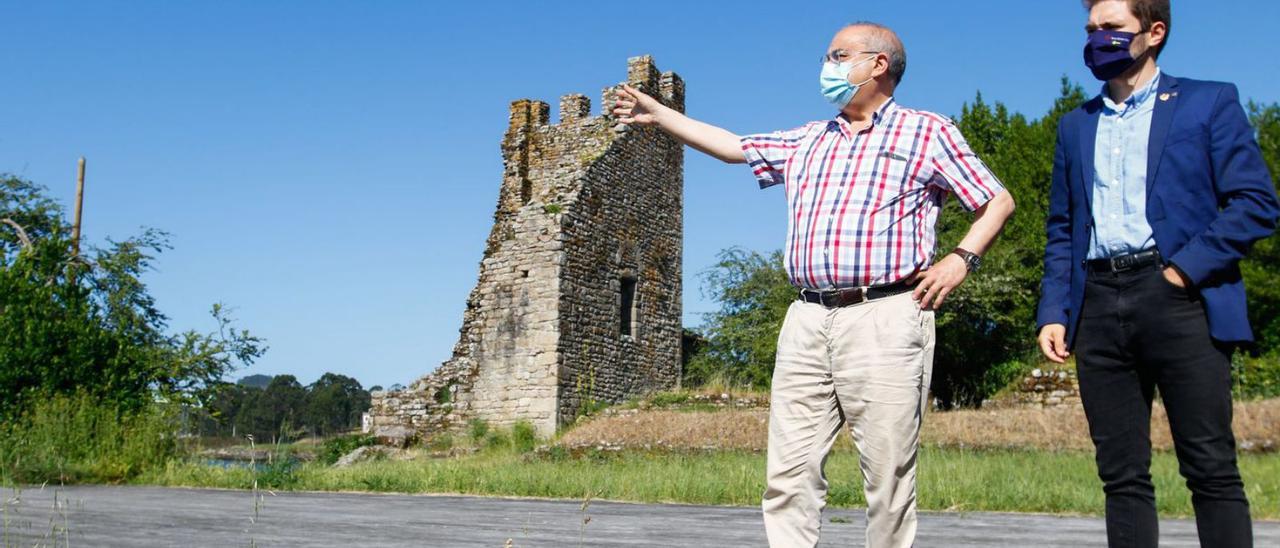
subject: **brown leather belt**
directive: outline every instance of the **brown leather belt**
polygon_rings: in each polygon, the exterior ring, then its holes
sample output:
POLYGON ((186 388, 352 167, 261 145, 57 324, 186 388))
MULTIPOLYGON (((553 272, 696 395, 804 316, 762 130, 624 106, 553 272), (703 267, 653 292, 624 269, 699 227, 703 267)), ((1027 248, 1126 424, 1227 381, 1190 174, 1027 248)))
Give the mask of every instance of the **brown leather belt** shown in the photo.
POLYGON ((916 285, 901 282, 888 285, 875 287, 864 287, 840 289, 822 291, 807 289, 800 289, 798 299, 802 301, 821 305, 830 308, 839 308, 877 299, 905 293, 913 290, 916 285))

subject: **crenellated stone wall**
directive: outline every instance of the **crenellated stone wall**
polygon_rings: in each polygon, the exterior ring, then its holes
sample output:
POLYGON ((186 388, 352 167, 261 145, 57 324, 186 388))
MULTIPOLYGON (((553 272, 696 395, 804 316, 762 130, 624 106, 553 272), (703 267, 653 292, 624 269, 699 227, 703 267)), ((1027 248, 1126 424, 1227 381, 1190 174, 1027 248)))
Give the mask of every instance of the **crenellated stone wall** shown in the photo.
MULTIPOLYGON (((503 427, 527 419, 545 436, 574 419, 585 403, 612 402, 676 386, 680 377, 683 147, 657 129, 618 126, 611 114, 616 86, 603 91, 602 116, 590 116, 590 99, 575 93, 560 98, 559 121, 551 124, 547 102, 523 99, 511 103, 509 125, 501 145, 504 162, 502 185, 477 284, 468 298, 459 339, 449 361, 403 390, 375 393, 369 421, 373 431, 389 437, 420 436, 458 429, 475 417, 503 427)), ((660 73, 649 55, 628 59, 628 82, 677 110, 684 110, 684 84, 676 73, 660 73)))

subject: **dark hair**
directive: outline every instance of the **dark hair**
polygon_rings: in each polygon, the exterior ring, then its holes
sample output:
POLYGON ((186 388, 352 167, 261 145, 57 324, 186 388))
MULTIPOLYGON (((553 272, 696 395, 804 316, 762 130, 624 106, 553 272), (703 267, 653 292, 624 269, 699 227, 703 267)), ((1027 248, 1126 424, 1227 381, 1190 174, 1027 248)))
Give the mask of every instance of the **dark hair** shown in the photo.
POLYGON ((855 27, 868 27, 874 31, 865 34, 865 45, 871 50, 882 52, 888 57, 890 62, 888 72, 896 87, 900 83, 906 70, 906 55, 905 48, 896 33, 888 27, 880 24, 868 21, 859 21, 847 24, 844 28, 855 27))
MULTIPOLYGON (((1132 14, 1139 20, 1143 31, 1148 30, 1157 22, 1165 23, 1166 29, 1165 38, 1155 51, 1154 56, 1158 58, 1167 43, 1171 28, 1171 0, 1125 0, 1132 14)), ((1084 0, 1084 5, 1088 10, 1098 3, 1106 0, 1084 0)))

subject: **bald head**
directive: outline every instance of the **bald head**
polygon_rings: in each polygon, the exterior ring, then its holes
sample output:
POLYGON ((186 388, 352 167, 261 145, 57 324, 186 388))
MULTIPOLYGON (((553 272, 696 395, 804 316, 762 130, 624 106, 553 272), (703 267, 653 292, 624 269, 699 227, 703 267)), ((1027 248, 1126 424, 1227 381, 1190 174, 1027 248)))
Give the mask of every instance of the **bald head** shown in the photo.
POLYGON ((906 57, 905 48, 899 37, 892 29, 874 22, 858 21, 847 25, 840 30, 833 39, 833 45, 853 51, 872 51, 882 53, 889 58, 888 76, 895 87, 900 83, 906 69, 906 57))

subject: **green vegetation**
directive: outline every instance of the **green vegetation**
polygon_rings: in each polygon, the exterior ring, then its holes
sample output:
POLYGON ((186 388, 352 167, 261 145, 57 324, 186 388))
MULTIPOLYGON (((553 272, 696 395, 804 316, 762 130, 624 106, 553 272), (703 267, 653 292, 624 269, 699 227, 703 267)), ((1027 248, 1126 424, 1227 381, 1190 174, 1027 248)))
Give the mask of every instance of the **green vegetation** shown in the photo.
POLYGON ((526 453, 534 450, 538 442, 536 431, 532 424, 527 421, 519 421, 513 426, 510 440, 512 449, 520 453, 526 453))
POLYGON ((372 436, 358 434, 333 437, 324 441, 318 455, 318 460, 324 464, 334 464, 342 457, 360 447, 375 445, 377 440, 372 436))
POLYGON ((1233 397, 1237 399, 1255 399, 1272 398, 1280 396, 1280 352, 1273 351, 1261 356, 1250 356, 1239 354, 1233 355, 1233 397))
POLYGON ((152 229, 120 241, 108 240, 107 247, 75 246, 61 207, 46 196, 43 188, 14 176, 0 176, 0 443, 0 473, 6 482, 77 481, 120 481, 174 456, 184 410, 200 407, 210 396, 209 388, 237 365, 253 363, 265 350, 262 340, 245 331, 234 329, 222 305, 211 306, 217 330, 207 333, 188 331, 170 335, 166 317, 159 309, 140 276, 153 265, 154 256, 168 248, 166 234, 152 229))
POLYGON ((487 421, 480 419, 471 419, 468 424, 468 430, 471 441, 478 443, 484 440, 487 436, 489 432, 489 425, 487 421))
POLYGON ((199 433, 206 436, 237 437, 252 435, 259 440, 296 439, 304 435, 325 436, 348 431, 359 426, 362 413, 370 408, 371 395, 354 378, 327 372, 315 382, 304 387, 291 375, 281 375, 265 378, 265 387, 259 388, 246 383, 216 383, 207 390, 206 404, 196 413, 199 433))
POLYGON ((728 380, 734 384, 767 388, 772 375, 777 339, 786 311, 795 298, 795 293, 784 270, 781 250, 767 255, 735 248, 722 251, 717 264, 704 274, 705 292, 720 303, 721 309, 707 315, 700 352, 688 360, 684 367, 685 383, 693 387, 705 384, 715 377, 728 380))
POLYGON ((179 456, 179 446, 174 434, 179 426, 176 417, 159 406, 147 406, 136 410, 110 404, 83 392, 74 394, 60 394, 32 403, 18 416, 0 425, 0 484, 56 482, 61 483, 92 482, 116 482, 128 479, 142 471, 179 456))
MULTIPOLYGON (((764 455, 734 452, 682 454, 596 452, 573 458, 562 450, 535 455, 499 448, 455 458, 376 461, 341 469, 306 463, 294 470, 291 487, 302 490, 367 491, 576 498, 592 492, 596 498, 628 501, 755 506, 763 493, 764 455)), ((1036 451, 974 451, 926 448, 921 457, 918 500, 922 509, 962 511, 1008 511, 1099 514, 1104 505, 1091 454, 1036 451)), ((213 468, 175 461, 134 481, 150 484, 248 489, 257 476, 244 468, 213 468)), ((1280 519, 1280 460, 1270 455, 1243 455, 1240 462, 1256 519, 1280 519)), ((864 506, 856 452, 838 449, 828 462, 829 500, 834 507, 864 506)), ((1156 453, 1153 466, 1160 511, 1166 515, 1189 516, 1193 511, 1172 453, 1156 453)))
POLYGON ((187 330, 174 335, 141 276, 153 266, 156 255, 169 248, 166 234, 152 229, 101 248, 84 245, 78 251, 62 208, 39 186, 16 177, 0 175, 0 480, 7 482, 114 482, 128 479, 149 467, 159 466, 181 453, 179 433, 197 432, 213 436, 254 436, 263 441, 307 433, 323 435, 351 429, 369 405, 369 394, 352 378, 328 373, 305 389, 291 376, 253 378, 267 383, 265 388, 234 385, 221 380, 236 367, 251 364, 266 351, 264 341, 244 330, 235 329, 224 307, 215 303, 211 310, 216 329, 208 333, 187 330))
MULTIPOLYGON (((1280 349, 1280 236, 1273 236, 1256 244, 1247 259, 1241 265, 1249 295, 1249 306, 1250 320, 1261 348, 1265 351, 1280 349)), ((1262 105, 1251 102, 1248 106, 1250 120, 1257 129, 1257 138, 1263 154, 1274 180, 1280 177, 1280 104, 1262 105)), ((1280 368, 1272 368, 1272 378, 1280 382, 1280 368)), ((1279 391, 1270 394, 1278 395, 1279 391)))
POLYGON ((45 196, 43 188, 15 177, 0 175, 0 297, 0 421, 19 415, 31 401, 56 394, 72 394, 80 391, 128 410, 142 410, 158 398, 173 402, 199 403, 203 390, 238 364, 250 364, 265 351, 262 340, 244 331, 235 330, 221 305, 211 307, 218 329, 210 334, 191 331, 168 335, 167 317, 158 309, 140 276, 152 266, 154 255, 168 248, 167 235, 154 229, 100 248, 87 246, 77 254, 71 239, 71 227, 64 219, 61 207, 45 196))

